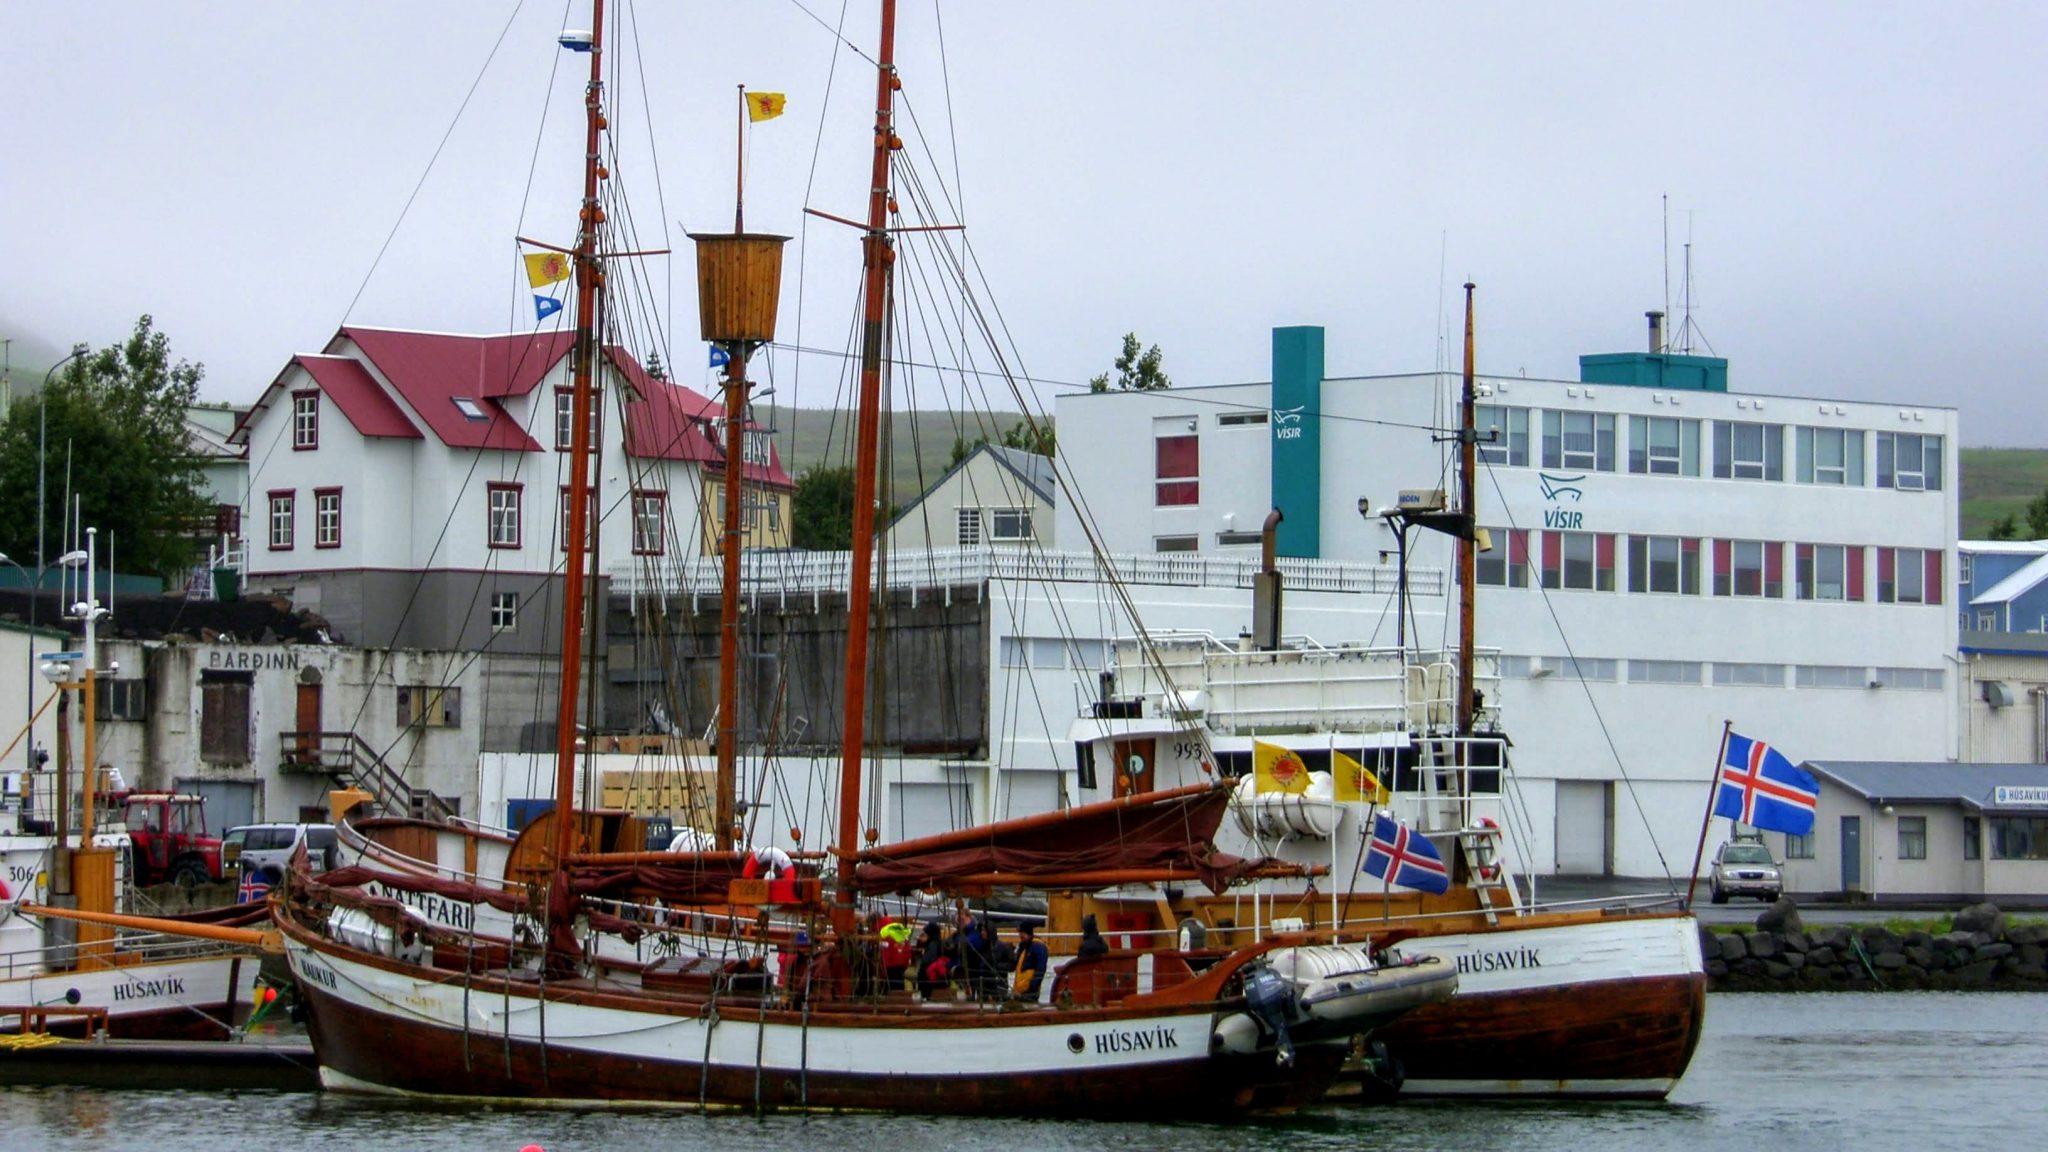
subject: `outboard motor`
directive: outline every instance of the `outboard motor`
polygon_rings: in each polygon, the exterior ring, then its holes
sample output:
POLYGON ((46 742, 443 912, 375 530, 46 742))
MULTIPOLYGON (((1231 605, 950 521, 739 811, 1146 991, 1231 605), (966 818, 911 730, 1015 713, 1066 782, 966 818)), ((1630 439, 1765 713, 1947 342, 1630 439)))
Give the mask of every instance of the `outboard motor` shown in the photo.
POLYGON ((1289 1036, 1288 1027, 1294 1012, 1294 992, 1289 982, 1269 966, 1262 964, 1245 973, 1244 985, 1247 1007, 1252 1015, 1277 1036, 1276 1063, 1283 1068, 1290 1068, 1294 1061, 1294 1049, 1289 1036))

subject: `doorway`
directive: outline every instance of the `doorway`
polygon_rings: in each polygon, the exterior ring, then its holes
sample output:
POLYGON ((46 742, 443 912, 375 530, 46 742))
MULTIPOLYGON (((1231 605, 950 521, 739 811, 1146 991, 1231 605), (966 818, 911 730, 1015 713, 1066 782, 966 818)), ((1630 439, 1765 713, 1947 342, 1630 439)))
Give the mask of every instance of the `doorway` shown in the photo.
POLYGON ((1112 745, 1115 775, 1113 796, 1120 797, 1151 791, 1153 787, 1156 740, 1148 738, 1144 739, 1114 741, 1112 745))
POLYGON ((1567 875, 1611 875, 1613 831, 1612 784, 1607 781, 1558 780, 1554 845, 1556 872, 1567 875))
POLYGON ((1844 892, 1861 892, 1861 847, 1860 842, 1861 816, 1845 815, 1840 818, 1841 836, 1841 865, 1842 887, 1844 892))

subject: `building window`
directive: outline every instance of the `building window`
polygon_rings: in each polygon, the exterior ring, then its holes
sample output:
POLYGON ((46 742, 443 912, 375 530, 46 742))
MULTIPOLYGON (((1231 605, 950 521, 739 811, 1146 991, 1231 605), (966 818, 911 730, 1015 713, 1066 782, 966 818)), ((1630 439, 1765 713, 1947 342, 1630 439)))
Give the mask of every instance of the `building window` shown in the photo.
POLYGON ((342 542, 342 491, 336 488, 314 489, 315 505, 315 547, 322 549, 339 548, 342 542))
POLYGON ((1889 603, 1938 605, 1942 603, 1942 552, 1937 549, 1877 548, 1878 603, 1889 603))
POLYGON ((2037 860, 2048 859, 2048 817, 2013 817, 1993 816, 1988 818, 1991 843, 1991 858, 1997 860, 2037 860))
POLYGON ((1864 482, 1864 435, 1863 431, 1834 428, 1816 428, 1801 426, 1796 429, 1795 478, 1798 483, 1861 487, 1864 482))
MULTIPOLYGON (((573 426, 574 391, 568 387, 556 387, 555 392, 554 425, 555 447, 557 451, 567 452, 572 450, 571 433, 573 426)), ((600 449, 601 406, 593 390, 589 421, 588 449, 594 453, 600 449)))
POLYGON ((1974 554, 1967 552, 1958 552, 1958 582, 1961 587, 1967 588, 1974 583, 1974 554))
MULTIPOLYGON (((561 552, 568 552, 571 536, 570 525, 571 493, 569 488, 564 487, 559 490, 557 538, 561 552)), ((597 492, 591 491, 588 495, 584 548, 586 552, 594 551, 599 521, 597 492)))
POLYGON ((1194 434, 1155 437, 1156 505, 1161 506, 1190 506, 1199 503, 1199 437, 1194 434))
POLYGON ((207 763, 226 764, 247 764, 250 758, 252 674, 247 672, 201 672, 201 759, 207 763))
POLYGON ((1487 529, 1495 546, 1489 551, 1479 552, 1476 558, 1476 581, 1480 585, 1526 588, 1530 585, 1529 538, 1526 529, 1487 529))
POLYGON ((1799 688, 1827 688, 1862 689, 1868 685, 1867 669, 1863 666, 1797 665, 1794 669, 1794 685, 1799 688))
POLYGON ((1629 590, 1634 593, 1660 593, 1696 595, 1700 592, 1699 560, 1700 542, 1698 538, 1630 536, 1629 541, 1629 590))
POLYGON ((991 510, 990 521, 990 539, 999 542, 1026 542, 1034 539, 1031 509, 1002 509, 991 510))
POLYGON ((398 687, 396 723, 402 728, 418 725, 424 727, 459 727, 461 690, 457 687, 427 686, 398 687))
POLYGON ((1614 682, 1618 680, 1620 670, 1619 661, 1611 658, 1576 657, 1557 656, 1545 658, 1544 667, 1557 669, 1559 675, 1565 678, 1594 682, 1614 682))
POLYGON ((1475 409, 1475 429, 1479 437, 1477 448, 1478 459, 1484 463, 1496 465, 1525 466, 1529 463, 1529 408, 1492 405, 1477 405, 1475 409))
POLYGON ((318 448, 319 434, 319 393, 315 391, 300 391, 292 393, 293 417, 293 447, 295 451, 313 450, 318 448))
POLYGON ((1546 410, 1543 414, 1543 466, 1549 468, 1613 472, 1615 468, 1615 416, 1611 413, 1565 412, 1546 410))
POLYGON ((1795 859, 1810 860, 1814 858, 1814 837, 1811 833, 1804 835, 1787 834, 1785 840, 1785 856, 1787 860, 1795 859))
POLYGON ((1996 629, 1996 611, 1988 609, 1981 610, 1976 614, 1975 623, 1976 630, 1985 631, 1991 631, 1996 629))
POLYGON ((1717 662, 1713 666, 1713 685, 1723 687, 1742 686, 1785 687, 1784 665, 1765 663, 1717 662))
POLYGON ((957 534, 959 546, 968 547, 979 545, 982 539, 982 527, 981 510, 977 507, 960 507, 957 513, 957 534))
POLYGON ((144 679, 119 679, 104 677, 95 679, 96 717, 98 721, 142 721, 148 718, 148 681, 144 679))
POLYGON ((1944 687, 1945 679, 1944 669, 1880 667, 1875 669, 1872 682, 1876 687, 1907 690, 1926 690, 1939 691, 1944 687))
POLYGON ((1221 531, 1216 534, 1216 543, 1220 546, 1233 546, 1260 545, 1263 539, 1261 531, 1221 531))
POLYGON ((488 415, 480 404, 474 398, 463 396, 451 397, 452 403, 466 420, 474 422, 482 422, 489 419, 488 415))
POLYGON ((487 487, 488 515, 488 546, 493 549, 518 549, 522 542, 522 517, 523 488, 518 484, 489 483, 487 487))
POLYGON ((1577 532, 1543 532, 1542 578, 1544 588, 1614 591, 1615 539, 1614 535, 1577 532))
POLYGON ((637 491, 632 496, 633 552, 637 555, 662 555, 665 551, 665 530, 666 494, 661 492, 637 491))
POLYGON ((1632 660, 1627 661, 1628 679, 1629 683, 1649 683, 1697 686, 1702 682, 1702 666, 1700 662, 1665 660, 1632 660))
POLYGON ((519 602, 517 593, 512 592, 494 592, 490 606, 490 628, 495 633, 511 632, 516 629, 519 602))
POLYGON ((1697 477, 1699 472, 1700 421, 1692 419, 1662 417, 1630 416, 1629 469, 1630 473, 1697 477))
POLYGON ((1232 412, 1219 414, 1215 422, 1220 426, 1236 426, 1267 425, 1269 414, 1263 410, 1252 412, 1232 412))
POLYGON ((1190 553, 1198 551, 1198 536, 1194 535, 1155 536, 1155 553, 1190 553))
POLYGON ((1715 421, 1714 426, 1714 474, 1716 478, 1782 480, 1783 425, 1724 421, 1715 421))
POLYGON ((269 548, 274 551, 286 551, 294 548, 295 524, 295 494, 293 490, 279 490, 268 493, 268 534, 269 548))
POLYGON ((1783 594, 1782 579, 1783 546, 1780 542, 1715 540, 1714 545, 1714 596, 1781 598, 1783 594))
POLYGON ((1942 437, 1938 435, 1895 433, 1877 433, 1877 486, 1881 488, 1936 491, 1942 488, 1942 437))
POLYGON ((1976 816, 1964 816, 1963 820, 1962 855, 1964 860, 1969 861, 1982 859, 1982 835, 1981 818, 1976 816))
POLYGON ((1862 548, 1857 546, 1798 544, 1795 549, 1795 573, 1796 597, 1801 600, 1840 601, 1862 601, 1862 548))
POLYGON ((1897 854, 1899 860, 1925 860, 1927 855, 1926 817, 1922 816, 1900 816, 1896 818, 1897 834, 1897 854))

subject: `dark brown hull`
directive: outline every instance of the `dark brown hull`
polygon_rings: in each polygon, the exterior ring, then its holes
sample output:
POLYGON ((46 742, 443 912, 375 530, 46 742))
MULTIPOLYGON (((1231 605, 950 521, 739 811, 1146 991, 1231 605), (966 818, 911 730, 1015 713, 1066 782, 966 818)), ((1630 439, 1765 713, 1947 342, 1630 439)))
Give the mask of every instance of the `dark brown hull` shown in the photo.
POLYGON ((306 981, 299 985, 310 1014, 308 1027, 327 1087, 584 1106, 601 1103, 773 1111, 787 1110, 1149 1119, 1228 1119, 1290 1112, 1319 1099, 1339 1073, 1348 1048, 1342 1043, 1304 1047, 1292 1069, 1280 1069, 1269 1055, 1234 1057, 1194 1053, 1189 1060, 1131 1068, 1082 1070, 1067 1074, 939 1077, 756 1074, 750 1069, 704 1069, 700 1064, 608 1056, 559 1046, 504 1042, 426 1023, 361 1012, 306 981))
POLYGON ((1402 1065, 1411 1093, 1432 1094, 1595 1096, 1606 1098, 1663 1098, 1687 1068, 1703 1027, 1706 980, 1704 973, 1562 984, 1500 993, 1460 994, 1447 1001, 1420 1009, 1373 1034, 1402 1065))

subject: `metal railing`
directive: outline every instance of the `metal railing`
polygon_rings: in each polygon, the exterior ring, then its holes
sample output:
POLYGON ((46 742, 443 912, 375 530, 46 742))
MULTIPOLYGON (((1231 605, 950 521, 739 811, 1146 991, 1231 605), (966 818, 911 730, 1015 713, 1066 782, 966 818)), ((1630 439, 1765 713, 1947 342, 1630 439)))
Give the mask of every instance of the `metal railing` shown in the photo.
MULTIPOLYGON (((1199 587, 1250 588, 1261 565, 1257 559, 1190 554, 1126 554, 1101 556, 1091 553, 994 546, 989 547, 899 551, 888 556, 886 587, 900 590, 979 585, 993 579, 1101 583, 1111 574, 1127 584, 1199 587)), ((754 551, 742 555, 741 584, 747 594, 811 595, 845 591, 850 582, 851 552, 754 551)), ((1283 557, 1278 563, 1290 590, 1392 595, 1399 583, 1394 566, 1283 557)), ((718 557, 700 557, 658 570, 624 564, 607 569, 614 591, 636 596, 721 594, 722 563, 718 557)), ((1445 586, 1444 570, 1410 568, 1410 594, 1440 596, 1445 586)))
POLYGON ((385 761, 376 749, 354 732, 298 731, 279 733, 281 770, 320 773, 373 794, 383 809, 421 819, 440 821, 455 815, 455 809, 433 791, 413 787, 400 772, 385 761))

